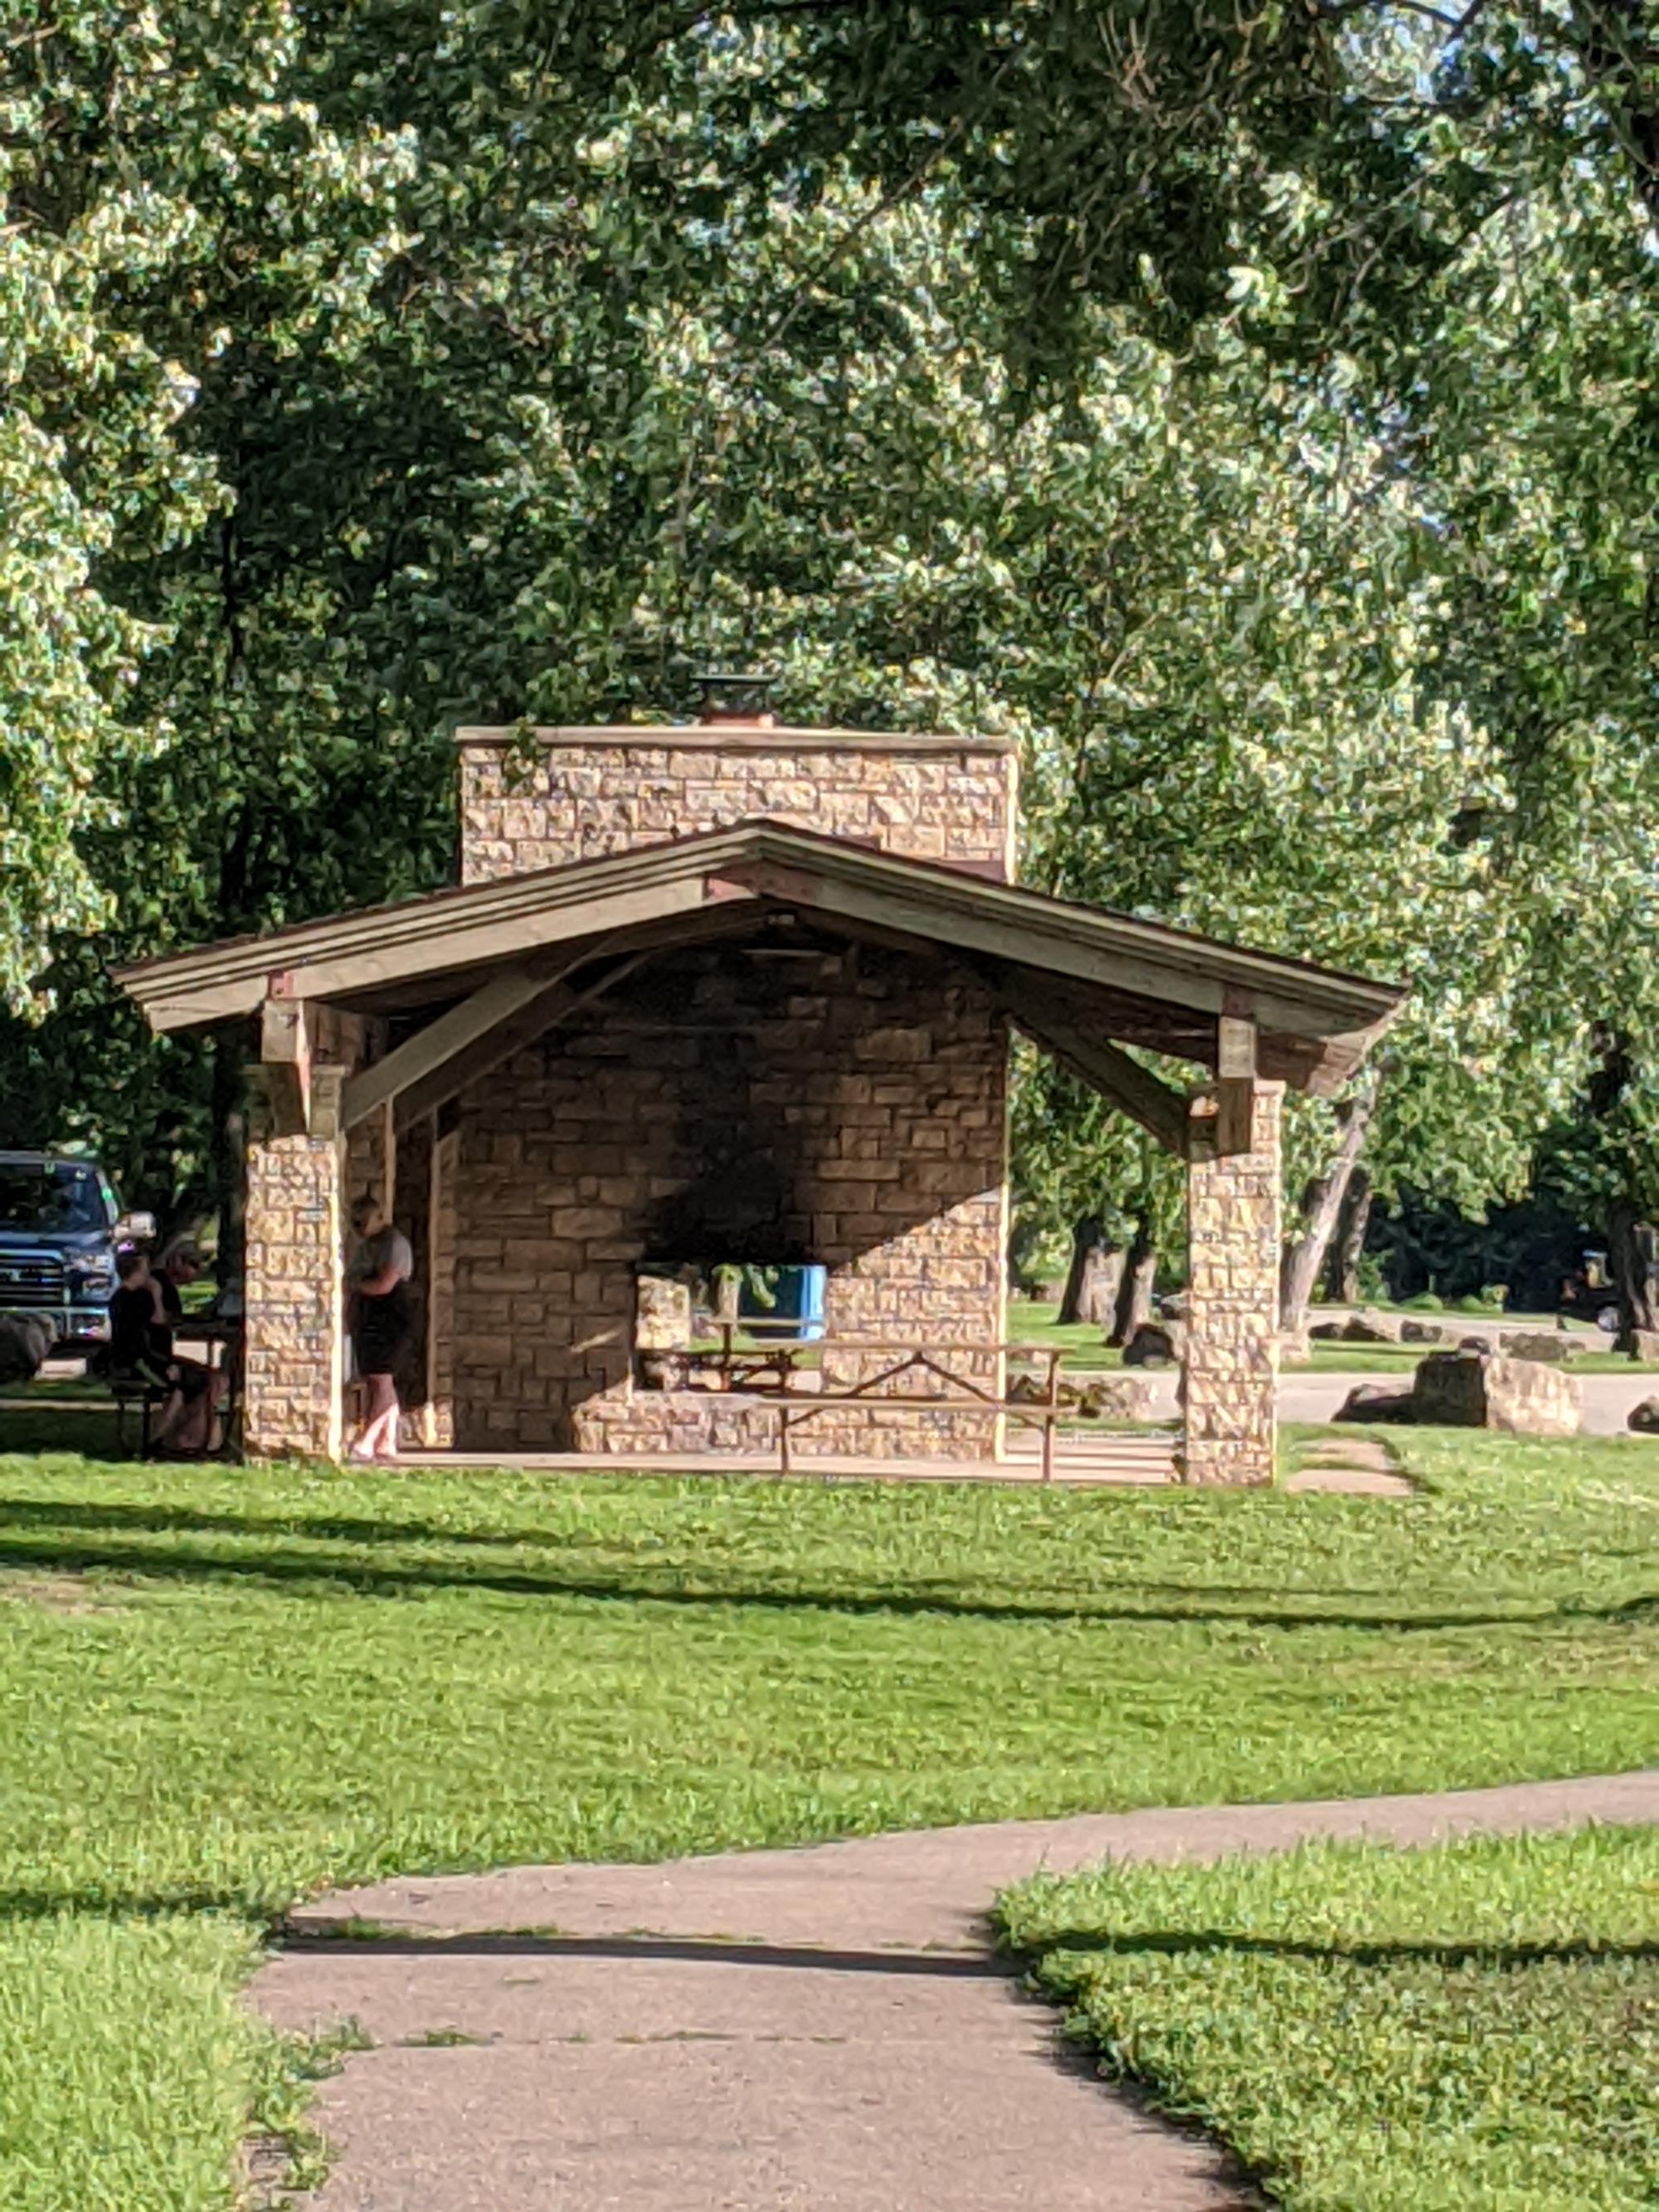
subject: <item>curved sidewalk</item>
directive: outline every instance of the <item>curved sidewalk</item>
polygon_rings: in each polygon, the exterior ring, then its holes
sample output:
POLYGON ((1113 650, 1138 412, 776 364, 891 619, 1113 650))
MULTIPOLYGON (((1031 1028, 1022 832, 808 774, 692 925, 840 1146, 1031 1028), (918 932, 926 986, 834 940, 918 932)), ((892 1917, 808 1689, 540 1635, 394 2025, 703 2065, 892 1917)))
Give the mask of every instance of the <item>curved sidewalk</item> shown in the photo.
POLYGON ((295 1913, 290 1940, 256 1980, 252 1998, 283 2027, 305 2029, 355 2017, 374 2044, 319 2090, 316 2118, 342 2154, 314 2208, 321 2212, 1211 2212, 1254 2203, 1213 2148, 1151 2118, 1059 2051, 1052 2014, 1026 2000, 991 1953, 982 1917, 995 1892, 1043 1864, 1060 1871, 1103 1857, 1206 1858, 1328 1836, 1423 1844, 1460 1833, 1659 1821, 1659 1771, 1425 1796, 1149 1811, 927 1831, 645 1866, 575 1864, 386 1882, 325 1899, 295 1913), (374 1923, 375 1941, 341 1940, 352 1920, 374 1923))

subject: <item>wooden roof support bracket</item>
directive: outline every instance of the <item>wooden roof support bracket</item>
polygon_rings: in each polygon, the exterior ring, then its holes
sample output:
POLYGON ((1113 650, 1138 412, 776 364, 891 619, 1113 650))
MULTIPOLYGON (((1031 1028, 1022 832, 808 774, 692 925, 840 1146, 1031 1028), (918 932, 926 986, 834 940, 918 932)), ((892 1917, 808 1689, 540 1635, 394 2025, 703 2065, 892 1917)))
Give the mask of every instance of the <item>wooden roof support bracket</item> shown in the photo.
POLYGON ((650 955, 641 951, 619 960, 594 981, 575 991, 562 980, 541 979, 538 992, 483 1032, 474 1036, 398 1093, 394 1101, 398 1127, 405 1128, 442 1108, 517 1052, 591 1004, 641 965, 650 955))
POLYGON ((1171 1153, 1184 1158, 1188 1154, 1189 1115, 1187 1101, 1108 1038, 1085 1031, 1025 978, 1015 979, 999 969, 993 979, 1008 1018, 1073 1073, 1119 1107, 1171 1153))
POLYGON ((354 1075, 348 1082, 342 1103, 342 1126, 349 1129, 475 1044, 534 1000, 557 990, 568 969, 552 975, 533 974, 522 968, 513 968, 497 975, 383 1058, 354 1075))

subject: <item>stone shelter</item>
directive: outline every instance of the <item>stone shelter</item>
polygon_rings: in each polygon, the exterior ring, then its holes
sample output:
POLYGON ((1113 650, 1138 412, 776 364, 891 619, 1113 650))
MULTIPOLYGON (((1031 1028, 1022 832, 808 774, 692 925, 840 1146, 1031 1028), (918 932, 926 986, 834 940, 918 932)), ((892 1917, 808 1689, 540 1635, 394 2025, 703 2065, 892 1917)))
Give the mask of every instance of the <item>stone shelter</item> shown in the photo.
POLYGON ((1327 1094, 1343 1082, 1398 1005, 1397 989, 1018 887, 1016 753, 995 738, 775 727, 764 714, 714 714, 697 725, 459 732, 460 884, 421 897, 145 961, 119 975, 156 1030, 241 1024, 257 1086, 246 1197, 245 1440, 251 1450, 338 1455, 343 1442, 343 1236, 354 1195, 379 1193, 414 1244, 419 1329, 400 1394, 426 1442, 469 1455, 766 1449, 776 1412, 742 1395, 683 1388, 641 1359, 641 1282, 694 1265, 811 1264, 827 1275, 821 1414, 801 1430, 803 1452, 986 1459, 1001 1450, 1009 1032, 1018 1029, 1188 1162, 1191 1256, 1182 1469, 1189 1482, 1259 1483, 1273 1476, 1281 1097, 1286 1085, 1327 1094), (909 1346, 946 1350, 969 1394, 862 1389, 909 1346), (1126 1046, 1194 1064, 1199 1087, 1178 1091, 1126 1046))

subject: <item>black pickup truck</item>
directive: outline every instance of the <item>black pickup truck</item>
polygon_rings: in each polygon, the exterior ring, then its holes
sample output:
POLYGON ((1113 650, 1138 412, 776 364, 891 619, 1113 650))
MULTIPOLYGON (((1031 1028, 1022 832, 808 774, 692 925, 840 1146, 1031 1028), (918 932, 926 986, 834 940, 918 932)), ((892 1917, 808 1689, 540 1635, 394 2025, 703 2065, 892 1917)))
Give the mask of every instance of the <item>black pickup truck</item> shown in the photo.
POLYGON ((42 1151, 0 1151, 0 1313, 37 1315, 52 1325, 58 1345, 90 1345, 107 1338, 107 1303, 115 1285, 115 1257, 121 1246, 154 1234, 154 1220, 146 1214, 124 1214, 107 1176, 94 1160, 42 1151))

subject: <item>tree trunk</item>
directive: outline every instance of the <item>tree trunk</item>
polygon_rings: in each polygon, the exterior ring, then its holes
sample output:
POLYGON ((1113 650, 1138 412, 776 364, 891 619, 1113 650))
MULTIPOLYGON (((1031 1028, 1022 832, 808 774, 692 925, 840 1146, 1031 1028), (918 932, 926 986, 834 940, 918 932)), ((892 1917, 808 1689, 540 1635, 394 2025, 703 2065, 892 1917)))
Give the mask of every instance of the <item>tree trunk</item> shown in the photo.
POLYGON ((1637 1331, 1653 1331, 1656 1326, 1650 1285, 1648 1258, 1641 1233, 1645 1225, 1640 1221, 1635 1207, 1626 1200, 1613 1204, 1607 1219, 1608 1269, 1618 1295, 1620 1327, 1617 1342, 1619 1349, 1634 1351, 1637 1331))
POLYGON ((1124 1259, 1117 1291, 1115 1315, 1107 1342, 1116 1346, 1127 1343, 1138 1328, 1151 1318, 1158 1256, 1152 1245, 1150 1224, 1144 1218, 1138 1221, 1131 1244, 1124 1259))
POLYGON ((1073 1233, 1073 1255, 1058 1316, 1060 1323, 1085 1323, 1107 1328, 1114 1316, 1123 1263, 1122 1251, 1108 1244, 1102 1226, 1097 1219, 1086 1218, 1075 1224, 1073 1233))
POLYGON ((1340 1225, 1334 1239, 1327 1274, 1328 1294, 1336 1303, 1351 1305, 1360 1303, 1359 1267, 1364 1253, 1373 1200, 1370 1176, 1363 1165, 1355 1165, 1352 1176, 1340 1225))
POLYGON ((1302 1235, 1285 1246, 1281 1269, 1280 1294, 1280 1328, 1290 1332, 1305 1327, 1308 1307, 1329 1243, 1343 1207, 1363 1142, 1375 1109, 1375 1088, 1359 1092, 1350 1101, 1338 1154, 1327 1175, 1311 1185, 1306 1206, 1308 1218, 1302 1235))

